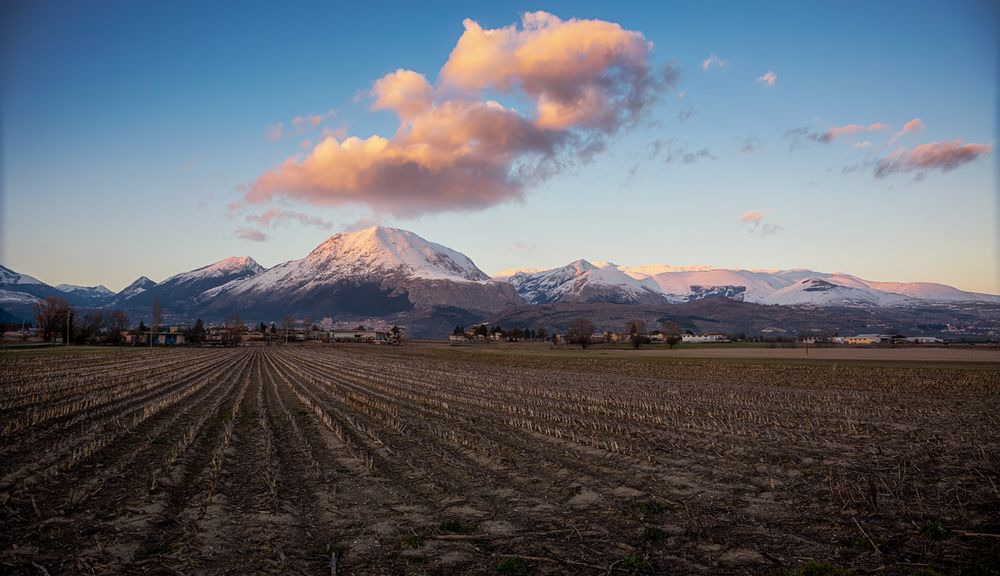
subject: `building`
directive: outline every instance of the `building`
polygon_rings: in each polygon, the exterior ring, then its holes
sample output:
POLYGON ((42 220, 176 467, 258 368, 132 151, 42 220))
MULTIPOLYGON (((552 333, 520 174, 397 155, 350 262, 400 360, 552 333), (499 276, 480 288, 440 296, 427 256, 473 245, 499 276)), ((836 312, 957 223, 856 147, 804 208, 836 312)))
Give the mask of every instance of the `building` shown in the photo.
POLYGON ((389 342, 389 333, 375 330, 356 330, 350 331, 338 330, 333 332, 333 340, 336 342, 353 342, 376 343, 389 342))
POLYGON ((683 334, 681 337, 683 343, 717 343, 726 342, 729 340, 722 334, 683 334))
POLYGON ((926 336, 917 336, 915 337, 908 337, 904 340, 909 343, 927 344, 942 343, 945 341, 941 338, 926 336))
POLYGON ((878 344, 882 342, 883 336, 878 334, 861 334, 854 336, 847 336, 842 338, 844 344, 855 345, 865 345, 878 344))
POLYGON ((151 336, 153 337, 153 346, 164 346, 181 345, 185 343, 185 338, 183 333, 170 331, 172 332, 157 332, 154 337, 151 332, 145 332, 140 335, 138 342, 141 345, 149 345, 151 336))

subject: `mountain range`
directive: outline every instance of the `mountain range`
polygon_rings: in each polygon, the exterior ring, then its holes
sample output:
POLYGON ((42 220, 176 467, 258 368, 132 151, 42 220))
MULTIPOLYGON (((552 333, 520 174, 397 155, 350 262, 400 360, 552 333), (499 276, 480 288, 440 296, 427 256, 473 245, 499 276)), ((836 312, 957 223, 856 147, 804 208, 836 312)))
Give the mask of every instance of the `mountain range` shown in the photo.
POLYGON ((1000 309, 1000 296, 963 291, 943 284, 868 281, 852 275, 805 270, 740 270, 695 266, 650 265, 630 267, 581 259, 550 270, 515 269, 488 276, 465 255, 403 229, 375 227, 332 236, 303 258, 264 268, 248 256, 233 257, 156 282, 144 275, 116 294, 103 286, 50 285, 0 265, 0 321, 31 320, 35 303, 49 296, 60 296, 82 309, 123 309, 135 318, 149 317, 154 300, 158 299, 169 321, 185 321, 198 317, 216 321, 235 314, 248 321, 277 321, 284 317, 401 323, 409 326, 413 335, 439 336, 449 326, 487 320, 523 318, 558 330, 558 322, 547 322, 544 310, 563 317, 575 310, 617 310, 610 318, 643 310, 653 320, 669 309, 683 317, 684 305, 703 312, 718 303, 728 316, 736 310, 756 310, 754 316, 802 317, 836 317, 867 316, 913 318, 934 312, 931 332, 954 328, 950 322, 942 322, 941 311, 963 312, 978 329, 990 331, 993 312, 1000 309))

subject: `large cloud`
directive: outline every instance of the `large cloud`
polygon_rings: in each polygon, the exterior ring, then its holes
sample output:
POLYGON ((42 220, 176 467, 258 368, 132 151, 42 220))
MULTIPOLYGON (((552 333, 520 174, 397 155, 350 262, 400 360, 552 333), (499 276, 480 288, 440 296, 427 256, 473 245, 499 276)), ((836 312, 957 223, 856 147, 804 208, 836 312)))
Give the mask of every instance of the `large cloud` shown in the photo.
POLYGON ((958 140, 948 142, 933 142, 917 146, 909 150, 899 150, 880 160, 875 165, 875 176, 881 178, 898 172, 913 172, 921 174, 933 169, 944 171, 952 170, 991 153, 992 147, 987 144, 963 143, 958 140))
POLYGON ((651 45, 641 33, 622 29, 618 24, 597 20, 563 20, 543 12, 524 14, 521 25, 489 30, 470 20, 433 86, 423 74, 401 68, 377 80, 368 92, 373 110, 392 110, 399 118, 398 130, 390 137, 325 137, 305 158, 291 158, 258 178, 245 197, 247 203, 259 204, 283 197, 316 205, 362 204, 384 213, 407 217, 437 211, 479 209, 522 198, 527 187, 571 162, 602 149, 604 138, 635 122, 656 100, 672 78, 649 67, 651 45), (510 94, 527 100, 531 109, 523 113, 488 99, 487 94, 510 94))

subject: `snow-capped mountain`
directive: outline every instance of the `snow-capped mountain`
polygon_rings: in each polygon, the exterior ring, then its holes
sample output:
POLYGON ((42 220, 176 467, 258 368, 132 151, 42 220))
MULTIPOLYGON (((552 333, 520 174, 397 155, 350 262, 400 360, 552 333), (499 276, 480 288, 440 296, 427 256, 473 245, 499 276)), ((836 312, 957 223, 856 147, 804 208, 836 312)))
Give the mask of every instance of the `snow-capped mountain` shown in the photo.
POLYGON ((817 272, 805 269, 779 270, 742 270, 718 269, 706 266, 683 266, 651 265, 627 267, 606 263, 592 264, 580 259, 564 267, 531 273, 506 271, 494 277, 511 283, 526 301, 533 303, 566 302, 650 302, 649 296, 655 295, 669 302, 686 302, 711 297, 720 297, 757 304, 836 306, 887 306, 917 304, 924 302, 1000 302, 1000 296, 967 292, 945 285, 929 283, 901 283, 868 281, 848 274, 817 272))
POLYGON ((562 302, 602 302, 636 304, 641 303, 651 304, 667 302, 656 283, 648 279, 637 279, 625 273, 613 264, 603 262, 601 267, 582 259, 559 268, 537 272, 517 272, 506 279, 517 291, 526 302, 533 304, 542 304, 562 302))
POLYGON ((285 308, 319 314, 337 311, 358 314, 383 314, 430 306, 452 306, 471 309, 492 310, 521 302, 509 285, 491 280, 467 256, 447 247, 426 240, 411 232, 392 228, 376 226, 355 232, 336 234, 318 246, 303 259, 286 262, 250 278, 233 281, 204 292, 200 298, 209 310, 228 308, 244 309, 249 313, 257 310, 285 308))
MULTIPOLYGON (((376 226, 361 231, 332 235, 303 258, 265 269, 249 257, 233 257, 156 282, 143 276, 115 295, 102 286, 84 287, 68 284, 53 287, 32 276, 0 266, 0 319, 21 321, 33 319, 35 303, 51 296, 61 297, 80 309, 123 309, 135 318, 147 318, 156 299, 168 316, 183 321, 200 317, 217 321, 237 313, 248 321, 275 321, 285 317, 355 319, 359 321, 378 318, 424 325, 425 335, 478 321, 509 309, 513 319, 525 305, 556 305, 551 313, 580 314, 573 310, 633 305, 648 311, 654 320, 676 305, 690 306, 701 314, 757 314, 765 304, 795 308, 775 308, 775 318, 791 315, 843 314, 844 307, 859 308, 861 313, 914 318, 926 312, 922 325, 946 326, 969 310, 996 309, 1000 296, 967 292, 942 284, 869 281, 849 274, 819 272, 806 269, 774 270, 721 269, 708 266, 676 266, 657 264, 628 267, 606 262, 579 260, 551 270, 511 269, 489 278, 464 254, 404 230, 376 226)), ((622 312, 607 312, 617 319, 622 312)))
POLYGON ((134 281, 116 295, 119 299, 127 299, 137 295, 157 285, 158 284, 145 276, 141 276, 134 281))
POLYGON ((128 287, 115 299, 116 305, 128 310, 145 309, 152 305, 154 300, 158 299, 165 310, 177 313, 193 312, 200 302, 200 297, 202 293, 230 282, 247 279, 262 273, 265 269, 249 256, 226 258, 207 266, 172 276, 159 283, 155 283, 143 276, 128 287))
POLYGON ((60 284, 55 286, 56 289, 66 293, 88 298, 96 299, 105 298, 115 294, 103 285, 99 285, 90 287, 67 284, 60 284))
POLYGON ((44 285, 44 283, 33 277, 25 274, 21 274, 1 265, 0 266, 0 285, 13 285, 17 284, 26 285, 44 285))

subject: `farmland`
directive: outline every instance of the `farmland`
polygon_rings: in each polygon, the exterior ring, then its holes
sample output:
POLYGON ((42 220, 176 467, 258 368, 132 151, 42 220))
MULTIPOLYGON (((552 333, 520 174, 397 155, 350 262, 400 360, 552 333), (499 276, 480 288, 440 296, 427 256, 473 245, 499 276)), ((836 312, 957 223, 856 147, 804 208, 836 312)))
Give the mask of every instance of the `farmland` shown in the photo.
POLYGON ((1000 560, 1000 370, 985 362, 891 366, 845 362, 795 363, 685 359, 657 363, 626 355, 501 353, 483 354, 421 346, 393 348, 350 346, 153 350, 10 351, 0 355, 0 571, 29 574, 389 574, 418 573, 525 574, 793 574, 807 566, 834 565, 858 574, 988 573, 1000 560))

